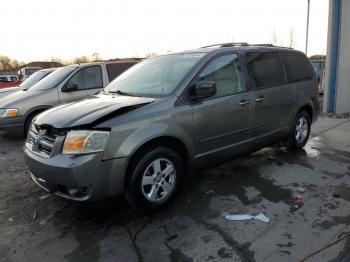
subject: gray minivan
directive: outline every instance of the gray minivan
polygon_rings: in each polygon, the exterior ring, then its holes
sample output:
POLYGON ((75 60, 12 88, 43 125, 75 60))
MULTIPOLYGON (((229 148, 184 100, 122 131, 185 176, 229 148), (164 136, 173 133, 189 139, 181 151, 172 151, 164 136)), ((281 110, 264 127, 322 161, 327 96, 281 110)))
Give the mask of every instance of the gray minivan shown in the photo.
POLYGON ((318 93, 315 75, 309 60, 303 53, 290 49, 271 46, 259 46, 243 44, 225 44, 161 56, 143 61, 118 77, 99 94, 85 100, 55 107, 39 115, 33 122, 25 146, 26 161, 34 181, 45 190, 63 198, 78 201, 93 201, 123 195, 130 204, 148 209, 160 208, 172 199, 181 179, 186 179, 186 174, 212 164, 282 141, 291 149, 301 149, 308 140, 312 122, 317 119, 319 111, 318 93))
POLYGON ((29 89, 23 89, 0 99, 0 131, 5 131, 8 135, 18 137, 25 136, 29 129, 30 124, 35 116, 48 109, 59 104, 70 102, 94 95, 113 80, 120 74, 138 62, 139 61, 133 61, 99 62, 72 65, 61 67, 37 83, 29 89))

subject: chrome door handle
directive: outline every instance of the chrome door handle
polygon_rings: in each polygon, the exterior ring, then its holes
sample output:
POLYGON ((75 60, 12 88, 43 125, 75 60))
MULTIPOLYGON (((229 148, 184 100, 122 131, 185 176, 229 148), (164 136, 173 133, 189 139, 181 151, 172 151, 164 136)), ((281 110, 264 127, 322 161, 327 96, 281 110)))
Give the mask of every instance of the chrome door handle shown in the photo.
POLYGON ((263 102, 264 100, 264 98, 262 97, 258 97, 260 98, 256 98, 255 101, 258 102, 263 102))
POLYGON ((242 101, 238 103, 238 105, 243 106, 250 104, 250 102, 246 100, 242 100, 242 101))

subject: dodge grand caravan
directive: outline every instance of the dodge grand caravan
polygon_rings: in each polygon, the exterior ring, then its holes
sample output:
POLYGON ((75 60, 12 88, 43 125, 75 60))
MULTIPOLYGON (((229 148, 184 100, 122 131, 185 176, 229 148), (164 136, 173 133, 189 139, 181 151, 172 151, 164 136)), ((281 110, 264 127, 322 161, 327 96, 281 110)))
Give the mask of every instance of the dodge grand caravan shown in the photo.
POLYGON ((181 179, 186 179, 185 174, 214 163, 256 150, 283 140, 288 149, 301 149, 308 140, 312 122, 317 119, 319 110, 318 93, 315 74, 309 61, 303 53, 290 49, 270 46, 224 44, 161 56, 143 61, 121 75, 111 83, 99 94, 85 100, 56 107, 41 114, 33 121, 25 146, 26 162, 31 172, 31 176, 37 185, 57 196, 76 201, 94 201, 122 195, 131 205, 149 209, 160 208, 172 199, 181 179))
POLYGON ((137 61, 119 61, 117 62, 100 62, 72 65, 59 68, 54 72, 34 85, 29 89, 23 89, 0 99, 0 131, 4 131, 9 135, 19 137, 27 134, 30 125, 34 117, 47 109, 60 104, 73 101, 91 96, 98 92, 116 77, 127 69, 137 63, 137 61))

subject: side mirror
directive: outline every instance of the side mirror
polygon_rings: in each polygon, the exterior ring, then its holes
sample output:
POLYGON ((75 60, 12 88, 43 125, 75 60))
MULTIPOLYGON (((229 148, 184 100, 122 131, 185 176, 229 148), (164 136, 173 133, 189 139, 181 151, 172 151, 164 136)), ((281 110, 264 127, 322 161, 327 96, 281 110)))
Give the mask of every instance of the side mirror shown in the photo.
POLYGON ((199 82, 192 87, 190 92, 190 98, 193 100, 197 100, 207 98, 215 95, 216 93, 216 83, 214 82, 204 81, 206 82, 199 82))
POLYGON ((78 87, 77 84, 72 83, 69 83, 65 84, 62 88, 62 92, 71 92, 78 91, 78 87))

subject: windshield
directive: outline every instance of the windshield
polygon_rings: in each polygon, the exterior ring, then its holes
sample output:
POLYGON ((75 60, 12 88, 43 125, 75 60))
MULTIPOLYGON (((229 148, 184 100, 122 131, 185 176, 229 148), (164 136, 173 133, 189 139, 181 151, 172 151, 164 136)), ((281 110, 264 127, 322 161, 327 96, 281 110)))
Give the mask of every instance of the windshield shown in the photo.
POLYGON ((20 87, 24 90, 27 90, 32 86, 38 82, 50 73, 53 71, 37 71, 22 83, 18 86, 20 87))
POLYGON ((77 66, 65 66, 67 67, 62 67, 56 70, 43 79, 43 80, 38 82, 38 83, 31 87, 31 90, 42 90, 49 89, 55 87, 61 83, 69 74, 77 68, 77 66))
POLYGON ((146 60, 132 67, 118 77, 105 88, 105 91, 112 93, 123 93, 132 95, 147 96, 163 96, 172 93, 180 82, 189 71, 206 53, 186 53, 184 54, 177 54, 161 56, 151 59, 146 60))

